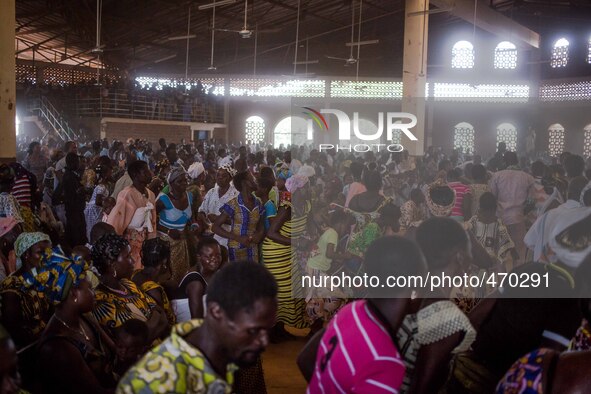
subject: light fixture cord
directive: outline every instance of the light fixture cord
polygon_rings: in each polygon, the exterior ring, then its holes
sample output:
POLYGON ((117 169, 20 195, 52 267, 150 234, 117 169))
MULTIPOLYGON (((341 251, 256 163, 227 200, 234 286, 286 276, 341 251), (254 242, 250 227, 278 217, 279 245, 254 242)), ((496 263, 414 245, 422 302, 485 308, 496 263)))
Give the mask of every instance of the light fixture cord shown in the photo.
POLYGON ((296 74, 297 70, 298 51, 299 39, 299 30, 300 14, 300 10, 301 0, 298 0, 297 12, 296 33, 295 51, 294 58, 294 75, 296 74))

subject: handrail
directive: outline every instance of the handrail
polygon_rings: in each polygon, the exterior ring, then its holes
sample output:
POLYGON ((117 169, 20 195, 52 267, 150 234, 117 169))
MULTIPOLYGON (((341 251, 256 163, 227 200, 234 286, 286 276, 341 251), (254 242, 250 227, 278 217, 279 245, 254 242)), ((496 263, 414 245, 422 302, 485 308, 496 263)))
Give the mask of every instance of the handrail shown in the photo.
POLYGON ((76 134, 61 114, 55 107, 48 98, 44 96, 40 96, 38 103, 33 110, 37 111, 43 120, 44 119, 60 138, 65 141, 76 139, 76 134))
POLYGON ((105 96, 98 92, 88 92, 88 94, 77 94, 69 106, 75 109, 75 115, 83 117, 111 117, 150 120, 215 123, 224 123, 224 105, 223 100, 205 95, 194 97, 189 96, 161 95, 150 96, 150 94, 138 93, 129 94, 125 91, 110 89, 105 96))

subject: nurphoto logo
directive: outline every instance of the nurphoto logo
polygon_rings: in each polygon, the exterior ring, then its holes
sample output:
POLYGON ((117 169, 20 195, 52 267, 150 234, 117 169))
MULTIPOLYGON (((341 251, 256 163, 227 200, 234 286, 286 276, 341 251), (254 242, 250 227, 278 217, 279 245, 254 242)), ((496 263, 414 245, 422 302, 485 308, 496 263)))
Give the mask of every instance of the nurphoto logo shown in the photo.
POLYGON ((325 115, 334 115, 338 123, 338 136, 339 144, 323 143, 319 144, 319 152, 335 149, 338 151, 343 150, 350 152, 367 152, 374 149, 379 152, 385 149, 389 152, 400 152, 404 150, 403 146, 397 143, 389 144, 379 143, 386 128, 386 141, 392 141, 394 136, 394 131, 402 133, 412 141, 418 141, 417 137, 409 130, 417 125, 417 117, 411 113, 401 112, 379 112, 377 131, 366 135, 367 130, 361 130, 359 124, 359 112, 353 112, 353 119, 352 123, 348 114, 343 111, 335 109, 321 109, 318 111, 310 107, 302 107, 305 111, 302 112, 308 117, 308 139, 313 139, 313 133, 314 123, 321 130, 331 131, 325 115), (352 135, 366 143, 345 144, 352 140, 352 135))

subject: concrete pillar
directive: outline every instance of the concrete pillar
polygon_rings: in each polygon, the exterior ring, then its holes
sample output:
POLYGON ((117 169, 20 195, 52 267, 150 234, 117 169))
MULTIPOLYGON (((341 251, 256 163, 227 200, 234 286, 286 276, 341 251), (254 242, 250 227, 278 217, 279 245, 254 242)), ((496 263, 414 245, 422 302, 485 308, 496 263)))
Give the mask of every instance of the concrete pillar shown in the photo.
POLYGON ((427 66, 428 17, 429 0, 406 0, 403 63, 403 92, 402 111, 414 114, 417 118, 417 125, 411 130, 419 141, 411 141, 406 136, 402 135, 402 145, 409 151, 410 155, 416 156, 424 154, 425 138, 425 89, 427 66))
POLYGON ((16 105, 15 66, 15 0, 3 0, 0 15, 0 162, 5 162, 14 161, 16 154, 16 136, 15 127, 16 105))

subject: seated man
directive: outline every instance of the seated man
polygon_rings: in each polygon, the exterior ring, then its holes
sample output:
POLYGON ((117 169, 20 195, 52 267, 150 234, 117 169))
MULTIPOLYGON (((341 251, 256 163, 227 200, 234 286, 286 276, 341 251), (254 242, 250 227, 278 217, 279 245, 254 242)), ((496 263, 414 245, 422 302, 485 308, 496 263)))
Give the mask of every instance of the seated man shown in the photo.
POLYGON ((275 323, 277 308, 277 286, 273 277, 261 264, 242 262, 227 265, 218 272, 208 288, 205 318, 178 324, 173 330, 171 336, 144 356, 120 381, 117 393, 180 393, 231 392, 235 367, 246 367, 254 364, 269 343, 269 331, 275 323))

